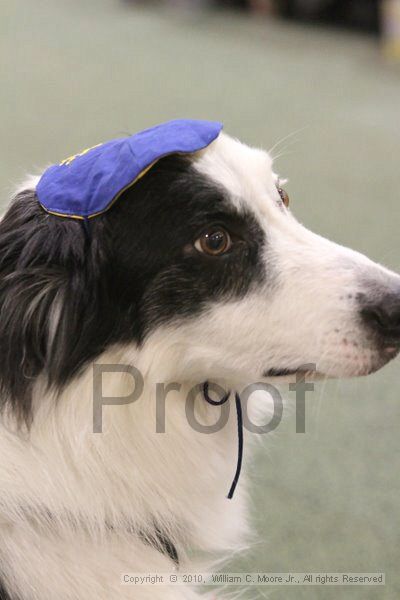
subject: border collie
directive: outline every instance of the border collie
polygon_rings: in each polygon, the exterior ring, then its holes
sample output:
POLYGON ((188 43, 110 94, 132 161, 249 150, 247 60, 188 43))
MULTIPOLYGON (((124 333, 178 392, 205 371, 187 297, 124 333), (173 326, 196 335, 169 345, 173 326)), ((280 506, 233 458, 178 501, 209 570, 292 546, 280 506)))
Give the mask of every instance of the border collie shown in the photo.
MULTIPOLYGON (((0 224, 0 383, 2 417, 0 439, 0 567, 2 600, 109 600, 117 598, 191 600, 200 597, 191 587, 138 587, 121 585, 121 573, 191 570, 193 552, 226 552, 239 547, 247 537, 245 477, 240 480, 233 500, 226 499, 235 465, 238 439, 234 395, 251 382, 286 380, 314 362, 318 377, 347 377, 371 374, 396 356, 400 342, 400 277, 357 252, 335 244, 305 229, 293 216, 268 154, 221 133, 207 148, 188 155, 171 154, 160 159, 103 214, 89 221, 89 230, 82 221, 49 215, 38 202, 35 177, 26 183, 15 196, 0 224), (188 393, 195 388, 196 419, 207 426, 215 423, 222 409, 205 399, 203 382, 213 382, 232 392, 225 406, 232 405, 225 426, 208 435, 190 425, 185 410, 188 393), (93 433, 93 365, 103 365, 102 395, 112 400, 102 406, 102 433, 93 433), (132 402, 123 402, 133 391, 133 375, 118 365, 134 366, 143 377, 141 395, 132 402), (163 396, 163 433, 156 425, 160 389, 163 396)), ((256 405, 269 405, 268 395, 258 394, 256 405)))

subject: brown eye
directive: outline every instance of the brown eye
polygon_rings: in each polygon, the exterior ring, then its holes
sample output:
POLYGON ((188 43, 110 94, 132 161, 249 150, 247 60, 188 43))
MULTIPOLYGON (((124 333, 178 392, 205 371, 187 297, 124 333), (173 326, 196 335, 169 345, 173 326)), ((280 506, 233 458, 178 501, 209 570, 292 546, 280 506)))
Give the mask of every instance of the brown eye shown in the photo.
POLYGON ((287 207, 289 206, 289 197, 286 191, 282 188, 278 187, 277 189, 282 201, 286 208, 287 207))
POLYGON ((228 233, 223 228, 215 228, 204 232, 196 241, 194 245, 197 250, 205 254, 212 256, 218 256, 226 252, 231 246, 231 239, 228 233))

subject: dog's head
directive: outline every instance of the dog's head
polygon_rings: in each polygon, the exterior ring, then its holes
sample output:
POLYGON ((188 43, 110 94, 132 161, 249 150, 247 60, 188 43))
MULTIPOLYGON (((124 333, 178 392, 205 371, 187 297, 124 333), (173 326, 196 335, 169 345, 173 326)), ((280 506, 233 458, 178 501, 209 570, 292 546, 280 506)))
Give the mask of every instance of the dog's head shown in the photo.
POLYGON ((220 376, 235 381, 285 376, 314 363, 317 373, 335 377, 363 375, 377 370, 397 354, 400 342, 400 277, 354 251, 337 245, 308 231, 294 219, 268 155, 222 134, 201 152, 185 156, 171 155, 161 159, 105 213, 85 223, 47 214, 37 201, 34 182, 17 195, 0 225, 0 380, 4 397, 25 413, 29 412, 31 391, 38 377, 58 389, 112 345, 134 348, 144 370, 155 369, 158 380, 199 381, 220 376))

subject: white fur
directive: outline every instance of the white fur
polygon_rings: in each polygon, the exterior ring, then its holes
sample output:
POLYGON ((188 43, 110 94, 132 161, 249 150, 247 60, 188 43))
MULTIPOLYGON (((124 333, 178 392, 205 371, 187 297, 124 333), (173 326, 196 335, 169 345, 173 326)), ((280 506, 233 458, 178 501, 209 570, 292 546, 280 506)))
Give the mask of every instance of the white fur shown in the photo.
MULTIPOLYGON (((281 206, 269 155, 222 135, 210 147, 197 155, 196 168, 224 186, 237 210, 251 211, 267 235, 266 272, 272 267, 273 279, 251 289, 243 299, 213 305, 206 313, 196 319, 156 329, 140 350, 132 346, 111 348, 95 362, 135 365, 144 376, 144 391, 140 399, 131 404, 103 408, 103 434, 92 432, 92 365, 64 391, 57 401, 37 383, 34 400, 34 420, 30 432, 16 432, 12 417, 5 415, 0 432, 0 570, 10 588, 24 600, 111 600, 115 598, 190 600, 198 594, 186 588, 128 587, 120 586, 120 573, 168 571, 174 567, 169 559, 142 541, 128 528, 145 529, 152 517, 158 519, 179 551, 182 570, 194 568, 189 549, 224 553, 247 541, 249 533, 246 516, 245 475, 240 481, 234 500, 225 499, 235 469, 237 438, 233 403, 227 427, 209 436, 192 430, 185 417, 185 397, 191 386, 209 378, 233 390, 258 379, 268 367, 298 367, 305 363, 316 363, 318 371, 331 376, 348 376, 366 373, 383 363, 356 321, 355 295, 360 291, 360 276, 387 286, 398 277, 355 252, 332 243, 306 230, 281 206), (181 382, 181 391, 168 393, 166 404, 166 433, 155 433, 156 382, 181 382)), ((109 374, 102 384, 108 396, 126 396, 132 389, 132 378, 126 374, 109 374)), ((196 401, 197 417, 205 423, 215 423, 221 409, 205 403, 199 395, 196 401)), ((55 305, 48 333, 53 339, 59 313, 55 305)), ((256 404, 270 410, 270 396, 259 393, 256 404)), ((36 179, 23 186, 34 189, 36 179)), ((246 443, 246 461, 249 457, 249 447, 246 443)))

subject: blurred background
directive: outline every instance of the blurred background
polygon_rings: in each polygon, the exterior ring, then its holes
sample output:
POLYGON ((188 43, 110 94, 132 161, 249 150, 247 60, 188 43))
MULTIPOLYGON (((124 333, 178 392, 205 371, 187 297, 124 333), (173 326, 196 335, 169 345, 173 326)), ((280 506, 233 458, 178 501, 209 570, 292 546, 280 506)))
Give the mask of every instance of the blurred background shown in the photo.
MULTIPOLYGON (((0 55, 2 59, 0 102, 0 188, 3 206, 7 203, 14 185, 26 175, 96 143, 173 118, 185 117, 223 120, 226 131, 250 144, 273 149, 276 171, 290 180, 287 186, 293 211, 303 224, 336 241, 356 248, 392 268, 400 270, 400 65, 396 60, 400 53, 400 4, 398 0, 242 0, 233 1, 179 0, 160 2, 125 0, 15 0, 0 4, 0 55)), ((342 587, 256 588, 236 590, 242 599, 267 598, 274 600, 400 599, 400 444, 399 440, 400 404, 398 385, 400 361, 366 379, 318 384, 307 397, 306 434, 295 434, 294 412, 286 411, 286 419, 272 438, 265 435, 251 470, 252 517, 257 533, 257 543, 231 560, 231 570, 282 572, 328 571, 386 572, 386 587, 342 587)))

